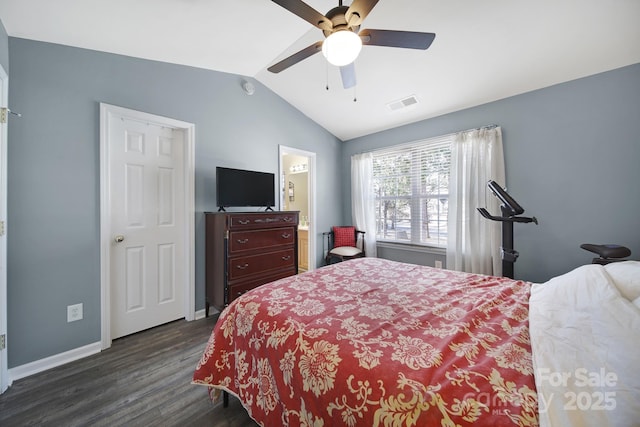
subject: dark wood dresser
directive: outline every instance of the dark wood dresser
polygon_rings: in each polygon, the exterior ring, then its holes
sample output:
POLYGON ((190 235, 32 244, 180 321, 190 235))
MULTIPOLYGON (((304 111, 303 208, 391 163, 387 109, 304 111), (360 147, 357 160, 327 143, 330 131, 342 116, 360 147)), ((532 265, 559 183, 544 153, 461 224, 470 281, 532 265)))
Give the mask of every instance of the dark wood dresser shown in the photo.
POLYGON ((206 286, 206 316, 209 316, 209 309, 213 304, 219 311, 240 295, 262 284, 298 273, 298 211, 269 211, 267 212, 205 212, 206 242, 205 254, 206 286))

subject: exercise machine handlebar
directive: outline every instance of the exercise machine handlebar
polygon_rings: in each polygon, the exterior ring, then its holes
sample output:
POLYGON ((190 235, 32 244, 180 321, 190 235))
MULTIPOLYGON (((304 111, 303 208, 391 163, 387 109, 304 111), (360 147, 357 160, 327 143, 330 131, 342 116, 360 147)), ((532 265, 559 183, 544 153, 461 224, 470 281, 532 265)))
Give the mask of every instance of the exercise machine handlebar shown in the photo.
POLYGON ((538 224, 536 217, 529 217, 517 216, 525 212, 524 210, 501 186, 491 179, 487 184, 488 187, 501 202, 501 210, 502 216, 495 216, 489 213, 486 208, 476 208, 485 219, 502 222, 502 245, 500 249, 502 261, 502 272, 503 276, 513 278, 514 276, 514 264, 520 254, 513 247, 513 223, 533 223, 538 224))
POLYGON ((481 214, 484 217, 490 220, 499 221, 515 222, 524 223, 530 223, 532 222, 538 225, 538 221, 536 217, 520 217, 516 216, 506 217, 500 217, 491 215, 485 208, 476 208, 481 214))

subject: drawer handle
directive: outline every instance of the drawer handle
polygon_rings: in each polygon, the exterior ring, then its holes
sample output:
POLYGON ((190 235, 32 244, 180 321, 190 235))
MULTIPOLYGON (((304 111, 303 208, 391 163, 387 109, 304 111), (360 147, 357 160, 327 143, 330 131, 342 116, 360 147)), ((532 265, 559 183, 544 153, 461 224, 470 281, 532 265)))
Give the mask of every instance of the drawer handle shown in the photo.
POLYGON ((291 256, 282 256, 282 259, 283 261, 287 261, 291 259, 291 256))
POLYGON ((249 264, 247 263, 243 264, 245 265, 237 265, 237 268, 243 270, 247 268, 248 268, 249 264))
POLYGON ((238 221, 241 225, 245 225, 250 223, 250 221, 248 220, 240 220, 242 219, 238 220, 238 221))
POLYGON ((265 222, 267 223, 280 221, 279 220, 278 218, 266 218, 264 219, 256 219, 255 222, 257 223, 261 223, 265 222))
POLYGON ((288 222, 292 222, 293 220, 293 218, 291 217, 283 217, 283 221, 288 222))
POLYGON ((287 239, 291 237, 291 234, 287 233, 283 233, 281 236, 282 238, 287 239))
POLYGON ((235 240, 240 244, 244 244, 248 242, 250 240, 247 238, 243 239, 239 239, 235 240))

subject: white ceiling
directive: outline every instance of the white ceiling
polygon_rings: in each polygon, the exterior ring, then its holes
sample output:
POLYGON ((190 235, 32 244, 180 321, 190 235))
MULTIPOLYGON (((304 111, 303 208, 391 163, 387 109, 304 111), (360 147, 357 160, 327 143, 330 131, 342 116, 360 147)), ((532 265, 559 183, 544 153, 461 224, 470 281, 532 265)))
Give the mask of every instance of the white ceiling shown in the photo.
MULTIPOLYGON (((269 73, 266 68, 278 60, 323 38, 321 31, 269 0, 0 0, 0 16, 10 36, 50 42, 191 66, 254 77, 340 139, 345 140, 593 74, 640 62, 640 0, 381 0, 365 20, 361 28, 436 32, 435 41, 427 51, 365 46, 355 64, 358 82, 356 89, 343 90, 338 68, 327 66, 322 54, 317 54, 278 74, 269 73), (414 94, 420 102, 410 107, 391 112, 385 105, 414 94)), ((337 0, 308 0, 308 4, 323 14, 337 5, 337 0)))

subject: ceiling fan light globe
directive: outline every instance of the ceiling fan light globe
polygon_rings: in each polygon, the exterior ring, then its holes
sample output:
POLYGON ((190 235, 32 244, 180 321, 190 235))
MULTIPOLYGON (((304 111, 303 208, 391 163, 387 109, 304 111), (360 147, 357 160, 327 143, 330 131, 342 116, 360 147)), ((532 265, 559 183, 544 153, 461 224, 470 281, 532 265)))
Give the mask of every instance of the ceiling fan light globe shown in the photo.
POLYGON ((322 53, 330 64, 337 66, 343 66, 352 63, 358 56, 362 47, 362 42, 359 36, 355 33, 349 30, 343 30, 335 32, 327 37, 324 41, 322 47, 322 53))

